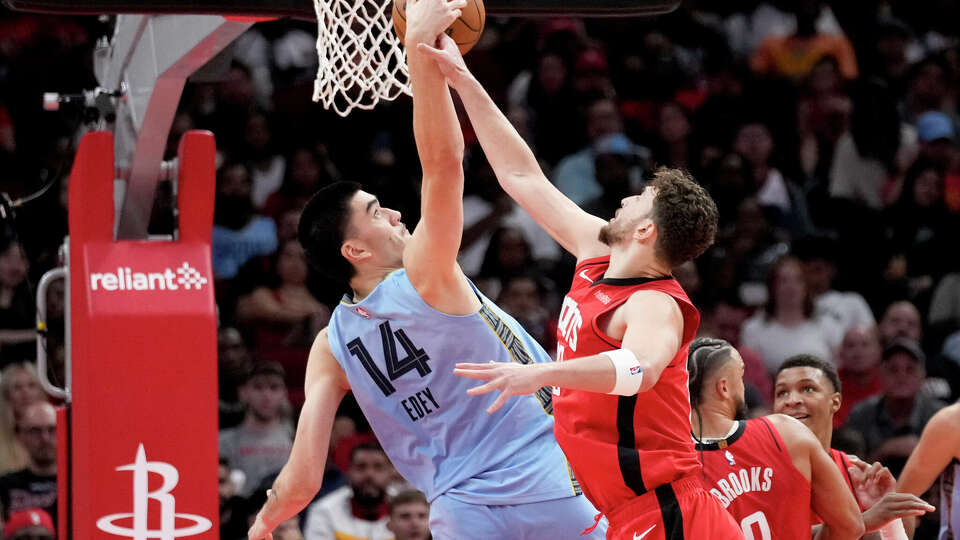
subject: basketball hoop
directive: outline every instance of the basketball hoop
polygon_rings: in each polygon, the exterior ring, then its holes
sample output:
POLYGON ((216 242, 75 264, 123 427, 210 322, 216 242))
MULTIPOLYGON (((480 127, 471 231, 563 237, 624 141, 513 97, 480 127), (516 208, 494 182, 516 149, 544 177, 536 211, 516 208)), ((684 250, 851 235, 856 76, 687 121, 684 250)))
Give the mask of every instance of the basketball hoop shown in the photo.
POLYGON ((345 117, 355 108, 367 110, 374 108, 381 100, 393 100, 403 93, 411 95, 405 53, 393 29, 391 14, 392 0, 314 0, 318 25, 317 53, 320 58, 313 100, 345 117))

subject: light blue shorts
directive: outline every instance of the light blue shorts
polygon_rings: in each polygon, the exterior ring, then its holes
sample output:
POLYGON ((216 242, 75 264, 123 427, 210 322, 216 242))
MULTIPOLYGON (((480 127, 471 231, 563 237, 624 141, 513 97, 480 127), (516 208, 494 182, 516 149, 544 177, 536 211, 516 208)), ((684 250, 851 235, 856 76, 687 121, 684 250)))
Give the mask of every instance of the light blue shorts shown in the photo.
POLYGON ((576 540, 581 539, 600 540, 606 537, 607 524, 604 517, 594 531, 585 536, 580 533, 594 524, 597 511, 583 495, 527 504, 488 506, 464 503, 443 494, 432 502, 430 513, 430 527, 434 540, 576 540))

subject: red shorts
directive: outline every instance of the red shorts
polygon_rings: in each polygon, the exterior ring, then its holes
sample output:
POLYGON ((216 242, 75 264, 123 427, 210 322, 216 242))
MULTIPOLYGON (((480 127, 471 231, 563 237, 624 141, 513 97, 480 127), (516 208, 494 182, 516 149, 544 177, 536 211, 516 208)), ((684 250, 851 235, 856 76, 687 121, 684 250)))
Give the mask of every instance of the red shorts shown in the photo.
POLYGON ((693 475, 658 487, 621 505, 606 515, 609 523, 607 538, 615 540, 744 540, 741 529, 717 500, 703 489, 700 479, 693 475))

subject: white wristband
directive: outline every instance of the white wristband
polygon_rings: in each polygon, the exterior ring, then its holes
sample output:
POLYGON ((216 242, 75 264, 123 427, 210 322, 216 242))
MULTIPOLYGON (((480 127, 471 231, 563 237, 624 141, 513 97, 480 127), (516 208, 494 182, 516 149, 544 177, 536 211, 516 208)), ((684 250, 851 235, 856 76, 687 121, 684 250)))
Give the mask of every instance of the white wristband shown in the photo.
POLYGON ((616 371, 616 379, 614 388, 607 394, 627 396, 634 395, 638 393, 642 383, 643 370, 635 354, 628 349, 621 348, 616 350, 608 351, 601 353, 609 357, 616 371))

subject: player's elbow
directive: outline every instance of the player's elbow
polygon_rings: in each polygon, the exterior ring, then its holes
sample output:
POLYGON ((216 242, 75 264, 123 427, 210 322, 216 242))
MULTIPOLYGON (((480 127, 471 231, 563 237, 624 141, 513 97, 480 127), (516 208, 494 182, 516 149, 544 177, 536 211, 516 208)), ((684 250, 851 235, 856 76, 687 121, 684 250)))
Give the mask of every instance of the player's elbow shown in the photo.
POLYGON ((442 147, 434 148, 433 151, 421 156, 421 163, 425 176, 431 175, 440 178, 448 178, 459 171, 462 175, 462 165, 464 157, 464 150, 462 145, 449 144, 442 147))

